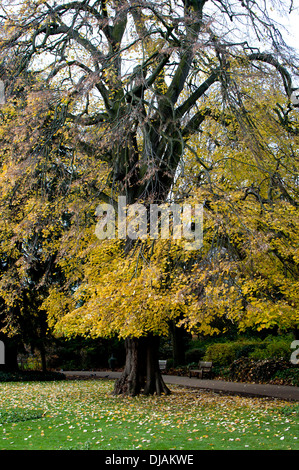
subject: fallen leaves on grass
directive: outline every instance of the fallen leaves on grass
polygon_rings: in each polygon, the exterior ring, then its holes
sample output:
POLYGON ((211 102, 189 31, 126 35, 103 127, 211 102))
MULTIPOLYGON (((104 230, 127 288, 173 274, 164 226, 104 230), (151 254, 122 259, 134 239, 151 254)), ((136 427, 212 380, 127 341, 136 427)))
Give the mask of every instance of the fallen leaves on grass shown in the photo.
POLYGON ((173 387, 171 396, 135 397, 116 397, 111 395, 113 383, 102 381, 67 381, 69 382, 33 383, 10 383, 0 384, 0 402, 2 411, 0 415, 0 449, 16 448, 71 449, 99 448, 104 449, 153 449, 262 448, 271 443, 271 448, 296 449, 298 430, 298 405, 276 400, 247 398, 235 396, 222 396, 213 393, 173 387))

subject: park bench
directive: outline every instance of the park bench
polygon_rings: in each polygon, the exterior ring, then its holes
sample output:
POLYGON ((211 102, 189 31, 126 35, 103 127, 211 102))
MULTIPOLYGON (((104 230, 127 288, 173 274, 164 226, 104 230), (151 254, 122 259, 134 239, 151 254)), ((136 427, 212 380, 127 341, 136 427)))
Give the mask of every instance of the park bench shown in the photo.
POLYGON ((202 379, 205 373, 209 378, 211 377, 212 367, 212 362, 200 361, 199 360, 198 366, 197 368, 189 367, 189 377, 191 378, 193 374, 202 379))
POLYGON ((167 360, 159 360, 159 366, 160 370, 166 370, 167 364, 167 360))

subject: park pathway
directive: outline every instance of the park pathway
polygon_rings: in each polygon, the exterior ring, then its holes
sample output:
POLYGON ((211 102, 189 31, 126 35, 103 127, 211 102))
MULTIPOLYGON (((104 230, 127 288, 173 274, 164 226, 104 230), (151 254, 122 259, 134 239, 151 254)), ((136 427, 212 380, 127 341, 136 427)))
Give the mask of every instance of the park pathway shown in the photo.
MULTIPOLYGON (((261 384, 234 382, 219 380, 208 380, 195 378, 191 378, 179 376, 163 375, 164 382, 170 385, 177 385, 205 390, 210 390, 218 393, 229 394, 235 394, 244 396, 259 397, 265 397, 281 399, 291 401, 299 401, 299 387, 281 385, 261 384)), ((63 372, 67 378, 98 378, 114 380, 118 378, 122 373, 108 370, 106 371, 63 371, 63 372)))

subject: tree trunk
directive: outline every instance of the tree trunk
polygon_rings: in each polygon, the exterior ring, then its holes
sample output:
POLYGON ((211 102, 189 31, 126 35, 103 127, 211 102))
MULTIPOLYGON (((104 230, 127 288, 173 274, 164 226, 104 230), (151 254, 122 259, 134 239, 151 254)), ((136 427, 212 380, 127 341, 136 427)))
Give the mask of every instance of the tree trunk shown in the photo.
POLYGON ((163 381, 159 367, 158 359, 159 341, 159 337, 151 335, 140 338, 128 338, 125 340, 126 354, 126 363, 121 377, 115 382, 114 395, 122 394, 131 396, 135 396, 141 393, 148 395, 153 394, 161 395, 162 394, 169 394, 170 391, 163 381))

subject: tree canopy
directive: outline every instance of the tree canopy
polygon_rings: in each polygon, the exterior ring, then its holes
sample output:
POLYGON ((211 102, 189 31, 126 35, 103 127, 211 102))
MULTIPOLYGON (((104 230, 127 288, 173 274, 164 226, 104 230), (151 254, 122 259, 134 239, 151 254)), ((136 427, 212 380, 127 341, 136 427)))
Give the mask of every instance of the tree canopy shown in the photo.
MULTIPOLYGON (((230 1, 133 1, 104 0, 64 1, 24 0, 14 5, 3 0, 0 9, 0 33, 1 75, 5 85, 6 103, 1 106, 1 280, 0 287, 2 322, 6 331, 15 334, 35 319, 47 315, 47 322, 58 334, 107 335, 117 334, 127 339, 165 334, 170 320, 193 331, 217 333, 234 321, 240 328, 278 326, 282 328, 296 328, 298 319, 298 115, 290 99, 298 70, 293 51, 285 44, 279 27, 271 18, 271 9, 283 8, 282 2, 230 1), (204 245, 199 251, 185 251, 183 240, 98 240, 95 234, 96 208, 100 202, 110 203, 116 210, 118 196, 126 196, 127 203, 201 203, 204 208, 204 245)), ((138 383, 132 393, 140 389, 138 383)))

